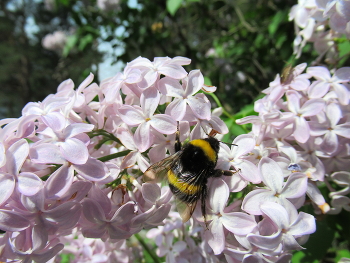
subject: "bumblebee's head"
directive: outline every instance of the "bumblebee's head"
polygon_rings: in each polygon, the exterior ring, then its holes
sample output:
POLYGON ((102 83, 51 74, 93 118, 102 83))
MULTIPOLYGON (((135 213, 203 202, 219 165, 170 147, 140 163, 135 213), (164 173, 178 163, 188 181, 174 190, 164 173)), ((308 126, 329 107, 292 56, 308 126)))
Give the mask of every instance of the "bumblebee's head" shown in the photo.
POLYGON ((220 141, 215 138, 216 137, 208 136, 210 137, 203 139, 207 141, 216 153, 218 153, 220 148, 220 141))

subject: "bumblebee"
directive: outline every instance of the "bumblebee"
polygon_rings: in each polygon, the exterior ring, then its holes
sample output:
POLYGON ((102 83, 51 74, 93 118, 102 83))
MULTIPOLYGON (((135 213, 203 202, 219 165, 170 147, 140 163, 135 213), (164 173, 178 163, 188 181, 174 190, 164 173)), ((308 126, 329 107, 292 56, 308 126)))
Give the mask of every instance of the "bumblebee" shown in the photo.
POLYGON ((206 200, 208 192, 207 183, 209 177, 219 177, 223 175, 232 176, 235 172, 221 170, 215 168, 217 162, 220 145, 220 141, 213 137, 218 133, 213 129, 208 138, 191 140, 183 148, 179 139, 179 132, 176 133, 175 154, 168 157, 150 166, 143 175, 143 182, 158 182, 163 179, 167 181, 172 192, 177 200, 177 209, 184 223, 188 221, 192 215, 198 201, 201 200, 201 211, 207 227, 206 214, 206 200))

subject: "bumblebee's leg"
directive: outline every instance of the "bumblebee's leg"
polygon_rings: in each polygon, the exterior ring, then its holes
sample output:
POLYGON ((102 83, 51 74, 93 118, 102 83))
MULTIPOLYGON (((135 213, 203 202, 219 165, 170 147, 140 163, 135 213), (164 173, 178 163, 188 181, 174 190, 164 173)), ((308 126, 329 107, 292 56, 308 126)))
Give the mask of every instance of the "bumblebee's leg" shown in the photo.
POLYGON ((203 187, 201 198, 201 207, 202 215, 204 218, 204 222, 207 230, 209 230, 208 225, 207 219, 206 216, 206 200, 208 192, 206 185, 205 187, 203 187))
POLYGON ((222 175, 227 176, 231 176, 237 173, 238 172, 240 172, 240 169, 237 170, 236 168, 233 168, 234 171, 224 170, 218 169, 214 170, 214 172, 212 176, 213 177, 221 177, 222 175))
POLYGON ((179 125, 179 121, 177 125, 177 130, 175 136, 176 136, 175 141, 175 146, 174 144, 175 152, 176 152, 180 151, 182 146, 180 140, 180 136, 179 125))

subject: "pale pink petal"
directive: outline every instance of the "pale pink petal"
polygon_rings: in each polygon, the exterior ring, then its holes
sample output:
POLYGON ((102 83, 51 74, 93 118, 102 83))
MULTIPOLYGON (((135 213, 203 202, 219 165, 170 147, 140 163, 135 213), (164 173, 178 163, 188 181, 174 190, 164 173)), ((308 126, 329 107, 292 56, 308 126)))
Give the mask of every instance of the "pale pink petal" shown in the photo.
POLYGON ((70 79, 68 79, 60 83, 57 89, 58 92, 64 92, 72 90, 74 87, 74 82, 70 79))
POLYGON ((43 186, 43 182, 36 174, 29 172, 22 172, 18 177, 18 191, 27 196, 30 196, 36 194, 43 186))
POLYGON ((295 119, 294 128, 294 132, 293 134, 296 140, 301 143, 304 143, 309 139, 310 135, 310 129, 308 124, 306 120, 302 117, 296 117, 295 119))
POLYGON ((349 93, 350 93, 347 87, 341 84, 337 83, 333 83, 332 86, 338 98, 340 103, 343 105, 348 105, 349 101, 349 97, 350 97, 349 93))
POLYGON ((93 80, 94 76, 90 71, 90 73, 78 87, 77 90, 77 92, 82 92, 84 88, 85 89, 93 80))
POLYGON ((300 109, 300 98, 299 94, 295 91, 289 90, 291 91, 287 91, 286 95, 287 97, 288 106, 289 110, 295 114, 298 114, 300 109))
POLYGON ((135 144, 133 135, 131 134, 129 130, 123 127, 119 127, 117 130, 117 137, 127 149, 133 150, 137 150, 137 146, 135 144))
POLYGON ((315 136, 319 136, 323 135, 330 130, 327 129, 327 126, 316 121, 311 121, 309 122, 308 122, 310 129, 310 135, 315 136))
POLYGON ((177 79, 181 79, 185 77, 186 77, 187 73, 182 66, 175 64, 166 64, 162 66, 158 69, 158 71, 159 73, 172 78, 177 79))
POLYGON ((350 67, 343 67, 339 69, 334 73, 334 78, 338 80, 338 82, 342 81, 345 82, 349 82, 350 80, 350 67))
POLYGON ((1 205, 8 200, 8 199, 12 194, 15 187, 15 180, 14 176, 7 173, 0 173, 0 205, 1 205))
POLYGON ((338 125, 334 127, 334 132, 338 135, 346 138, 350 138, 350 122, 346 122, 346 123, 338 125))
POLYGON ((154 204, 149 210, 145 211, 145 212, 135 216, 131 221, 131 226, 136 228, 141 226, 154 214, 157 209, 157 208, 154 204))
POLYGON ((100 181, 104 179, 108 176, 108 170, 105 164, 102 162, 94 158, 90 157, 89 157, 86 163, 82 165, 74 165, 74 169, 82 176, 86 179, 92 181, 100 181))
POLYGON ((176 132, 177 128, 177 124, 175 120, 171 117, 169 115, 163 114, 156 114, 158 115, 154 115, 149 122, 150 125, 156 130, 161 133, 166 134, 172 134, 176 132))
POLYGON ((309 67, 306 72, 317 79, 324 80, 329 80, 331 77, 329 70, 325 67, 321 66, 317 66, 313 67, 309 67))
POLYGON ((141 124, 137 127, 137 128, 134 135, 135 144, 136 144, 139 150, 139 151, 143 152, 145 151, 152 145, 153 141, 153 136, 150 131, 150 122, 145 122, 141 124))
POLYGON ((294 173, 289 176, 289 177, 281 192, 280 191, 280 196, 282 196, 286 198, 296 198, 300 197, 306 193, 307 187, 307 177, 305 174, 301 173, 294 173))
POLYGON ((106 232, 106 227, 108 227, 104 224, 100 225, 97 225, 93 227, 83 228, 82 231, 83 236, 87 238, 99 238, 103 237, 106 232))
POLYGON ((325 101, 322 99, 310 99, 304 103, 299 112, 304 117, 308 117, 313 116, 319 113, 323 109, 325 105, 325 101))
POLYGON ((55 131, 61 131, 67 124, 67 119, 59 112, 51 112, 47 114, 42 116, 42 121, 49 127, 55 131))
POLYGON ((232 143, 235 144, 239 145, 237 146, 232 146, 232 150, 234 150, 235 156, 235 158, 237 158, 246 154, 250 152, 254 149, 256 142, 254 138, 250 135, 246 134, 244 134, 236 137, 232 143))
POLYGON ((246 235, 252 231, 257 225, 255 220, 254 217, 244 213, 240 212, 233 212, 231 213, 225 213, 220 219, 225 228, 231 232, 237 235, 246 235))
POLYGON ((123 105, 123 106, 118 109, 118 111, 122 120, 127 124, 133 126, 139 125, 141 123, 145 121, 145 117, 141 108, 138 106, 123 105))
POLYGON ((129 231, 127 231, 115 226, 111 225, 106 225, 107 227, 108 233, 110 238, 113 239, 124 239, 131 238, 129 237, 133 234, 129 231))
POLYGON ((107 214, 111 212, 112 206, 110 198, 106 195, 106 193, 101 190, 96 184, 93 184, 88 196, 93 200, 97 201, 103 210, 105 214, 107 214))
POLYGON ((161 192, 161 191, 158 185, 153 183, 146 183, 142 184, 142 194, 144 199, 152 204, 156 204, 154 203, 160 198, 161 192))
POLYGON ((311 98, 321 98, 328 92, 330 87, 330 83, 319 80, 312 83, 309 87, 308 92, 308 96, 311 98))
POLYGON ((183 98, 184 94, 184 90, 179 81, 168 77, 165 77, 158 81, 158 86, 157 86, 161 93, 167 96, 178 98, 183 98))
POLYGON ((82 123, 75 123, 66 127, 64 131, 64 137, 66 138, 70 138, 75 136, 81 133, 84 133, 92 131, 94 129, 94 125, 90 124, 82 123))
POLYGON ((149 217, 146 223, 148 224, 155 225, 155 226, 161 224, 163 220, 167 217, 169 213, 171 208, 171 204, 169 202, 168 204, 164 204, 162 205, 158 208, 157 209, 154 214, 151 215, 151 217, 149 217))
POLYGON ((324 137, 323 142, 321 145, 321 149, 326 152, 328 153, 332 153, 336 151, 338 147, 338 137, 336 133, 333 131, 331 130, 327 132, 324 137))
POLYGON ((0 168, 4 166, 6 163, 6 157, 4 144, 1 141, 0 144, 0 168))
POLYGON ((210 116, 211 114, 210 109, 211 107, 210 102, 207 101, 198 96, 190 96, 187 98, 187 102, 193 112, 194 115, 198 118, 206 120, 210 120, 210 116))
POLYGON ((181 121, 184 117, 186 112, 186 104, 185 100, 181 99, 177 99, 175 98, 167 107, 165 113, 171 116, 177 121, 181 121))
POLYGON ((316 230, 315 218, 311 215, 303 212, 300 212, 298 216, 296 221, 292 223, 292 224, 290 227, 289 234, 294 235, 298 235, 296 236, 311 234, 315 232, 316 230))
POLYGON ((140 82, 142 78, 141 71, 138 69, 132 68, 134 69, 131 69, 128 73, 126 79, 125 77, 125 82, 130 84, 135 83, 136 83, 140 82))
POLYGON ((178 252, 180 252, 186 249, 187 245, 187 243, 183 241, 180 241, 176 242, 173 246, 173 251, 178 252))
POLYGON ((198 70, 192 70, 188 75, 188 82, 185 91, 185 97, 193 95, 197 92, 203 87, 204 83, 204 79, 202 73, 198 70))
POLYGON ((219 219, 212 221, 209 226, 210 231, 206 231, 206 239, 209 245, 212 249, 215 255, 219 254, 224 250, 225 246, 225 238, 223 226, 220 221, 219 219))
POLYGON ((289 216, 285 208, 279 204, 278 204, 274 202, 265 202, 261 203, 260 208, 264 215, 271 219, 275 224, 281 232, 284 228, 286 230, 288 229, 290 224, 289 221, 289 216))
POLYGON ((283 234, 283 245, 284 249, 289 250, 299 250, 303 249, 303 247, 299 245, 299 244, 293 236, 289 234, 285 234, 284 236, 283 234))
POLYGON ((152 87, 147 89, 141 94, 140 101, 141 107, 143 111, 145 119, 146 118, 151 118, 158 106, 160 98, 160 94, 159 93, 155 88, 152 87))
POLYGON ((41 115, 43 113, 43 109, 42 109, 40 104, 36 102, 29 102, 23 107, 22 111, 22 115, 24 116, 31 115, 41 115))
POLYGON ((256 215, 260 215, 263 213, 260 209, 260 204, 261 204, 268 201, 273 202, 277 202, 277 198, 274 194, 274 193, 266 189, 256 189, 258 190, 254 190, 246 195, 243 201, 242 205, 242 209, 248 213, 251 214, 256 215))
POLYGON ((223 180, 218 178, 219 179, 213 179, 211 182, 209 192, 209 202, 214 214, 218 213, 222 213, 224 208, 225 208, 229 194, 229 190, 227 185, 223 180))
POLYGON ((218 117, 214 115, 212 115, 210 121, 209 119, 209 124, 212 128, 213 129, 217 131, 221 134, 225 134, 229 132, 229 131, 226 125, 223 120, 222 120, 218 117))
POLYGON ((308 182, 307 193, 308 197, 316 204, 319 206, 320 206, 324 205, 326 201, 325 200, 319 188, 312 182, 308 182))
POLYGON ((50 210, 46 211, 43 215, 43 216, 47 221, 51 221, 52 222, 62 230, 66 229, 70 229, 74 227, 78 221, 81 215, 82 206, 80 203, 72 201, 73 202, 67 202, 60 205, 50 210))
POLYGON ((48 240, 48 234, 46 228, 41 225, 35 225, 32 230, 32 234, 33 250, 40 250, 44 248, 45 247, 48 240))
POLYGON ((249 116, 236 120, 236 123, 240 125, 250 123, 258 123, 262 121, 260 117, 259 116, 251 115, 253 116, 249 116))
POLYGON ((283 174, 282 170, 276 162, 271 159, 267 157, 263 157, 260 161, 258 165, 261 175, 261 177, 265 185, 267 185, 270 189, 276 193, 282 190, 283 178, 283 174))
POLYGON ((342 113, 340 108, 338 104, 332 103, 326 107, 326 114, 330 123, 332 128, 338 123, 342 116, 342 113))
POLYGON ((30 225, 30 221, 21 215, 15 212, 5 210, 1 209, 0 212, 0 229, 3 231, 10 231, 14 232, 17 231, 21 231, 29 227, 30 225))
POLYGON ((282 234, 281 232, 277 232, 273 234, 268 236, 256 235, 250 234, 247 236, 247 240, 254 245, 262 249, 270 250, 271 251, 275 249, 280 245, 282 238, 282 234))
POLYGON ((94 200, 89 198, 85 198, 82 204, 84 206, 83 207, 82 211, 85 218, 89 221, 96 224, 101 224, 105 222, 106 220, 105 215, 102 208, 101 207, 98 203, 98 202, 94 200))
POLYGON ((28 142, 24 139, 21 139, 10 146, 6 153, 6 164, 7 172, 8 172, 14 175, 17 175, 29 153, 29 146, 28 142))
POLYGON ((179 56, 174 57, 171 61, 171 63, 172 63, 180 65, 189 65, 191 63, 191 59, 185 57, 179 56))
POLYGON ((59 168, 52 174, 50 176, 46 182, 45 186, 46 196, 47 198, 51 199, 55 199, 60 197, 64 195, 72 185, 74 175, 74 171, 71 166, 64 165, 59 168))
POLYGON ((301 75, 300 76, 300 77, 295 78, 291 84, 289 85, 292 89, 300 91, 306 90, 310 85, 310 81, 306 78, 301 75))
POLYGON ((158 71, 157 71, 152 68, 152 69, 149 70, 144 76, 144 78, 147 84, 147 87, 149 87, 155 83, 159 76, 159 75, 158 71))
POLYGON ((114 226, 121 225, 125 224, 130 222, 131 220, 135 215, 134 211, 135 209, 135 203, 132 201, 130 201, 120 207, 114 214, 110 221, 111 222, 112 222, 114 226))
POLYGON ((153 63, 148 59, 140 56, 128 63, 128 66, 134 68, 142 67, 142 68, 144 67, 151 68, 153 67, 153 63))
POLYGON ((69 138, 65 140, 65 142, 60 144, 60 149, 62 154, 65 159, 74 164, 81 164, 79 165, 86 163, 86 162, 89 157, 89 153, 87 148, 85 144, 81 141, 75 138, 69 138))
POLYGON ((232 175, 234 176, 226 176, 225 175, 224 180, 227 184, 228 185, 231 192, 239 192, 247 186, 248 182, 249 181, 244 180, 241 176, 237 175, 232 175))
POLYGON ((91 263, 97 263, 104 262, 108 262, 108 258, 109 259, 107 255, 100 254, 96 254, 92 256, 92 260, 91 263))
POLYGON ((125 156, 122 161, 121 167, 119 168, 124 169, 129 168, 133 166, 134 166, 137 161, 137 158, 138 152, 131 152, 125 156))
MULTIPOLYGON (((242 159, 238 161, 237 165, 235 165, 236 169, 240 169, 240 175, 246 180, 255 184, 257 184, 261 182, 260 174, 258 168, 254 164, 249 161, 242 159)), ((233 177, 235 176, 237 175, 233 175, 233 177)))
POLYGON ((54 164, 62 164, 66 162, 66 161, 62 156, 61 152, 57 146, 49 143, 44 143, 36 145, 30 149, 30 155, 31 161, 35 162, 33 163, 49 164, 53 163, 54 164))

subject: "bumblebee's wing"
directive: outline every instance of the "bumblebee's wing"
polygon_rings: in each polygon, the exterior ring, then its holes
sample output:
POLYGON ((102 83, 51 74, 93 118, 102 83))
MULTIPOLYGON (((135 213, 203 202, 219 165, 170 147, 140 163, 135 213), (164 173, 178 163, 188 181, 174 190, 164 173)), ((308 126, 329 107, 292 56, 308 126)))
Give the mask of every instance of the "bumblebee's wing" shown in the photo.
POLYGON ((182 151, 179 151, 174 154, 152 165, 144 172, 143 177, 143 182, 158 182, 165 178, 165 176, 167 173, 172 167, 175 162, 177 162, 181 155, 182 151))
POLYGON ((177 212, 178 211, 182 219, 183 223, 187 222, 191 217, 196 207, 197 202, 198 200, 195 201, 191 203, 187 203, 183 202, 178 199, 176 201, 177 212))

